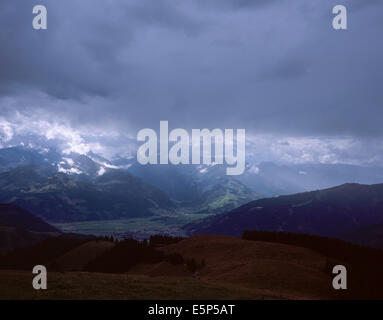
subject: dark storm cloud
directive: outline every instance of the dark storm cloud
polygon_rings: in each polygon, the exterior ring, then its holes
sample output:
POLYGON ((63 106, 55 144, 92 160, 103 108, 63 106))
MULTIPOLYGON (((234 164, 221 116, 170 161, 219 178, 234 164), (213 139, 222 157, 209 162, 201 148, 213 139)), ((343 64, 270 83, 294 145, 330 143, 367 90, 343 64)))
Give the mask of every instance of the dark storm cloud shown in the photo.
POLYGON ((216 9, 250 9, 270 5, 279 1, 280 0, 195 0, 197 1, 199 5, 203 6, 203 5, 216 9))
POLYGON ((264 73, 260 72, 260 78, 265 80, 270 79, 274 80, 279 78, 282 79, 297 78, 301 77, 305 75, 307 71, 307 66, 302 56, 300 60, 294 57, 290 57, 279 62, 276 62, 274 66, 272 67, 265 68, 264 73))
POLYGON ((77 98, 84 94, 104 96, 114 91, 119 85, 124 86, 130 79, 126 75, 130 73, 129 61, 119 61, 118 55, 123 48, 128 47, 138 34, 148 28, 167 28, 190 34, 198 33, 204 25, 195 18, 190 17, 168 1, 146 1, 144 6, 142 1, 101 1, 95 6, 93 1, 86 0, 80 1, 67 1, 63 3, 47 0, 38 2, 47 7, 49 13, 48 20, 49 27, 47 31, 36 32, 31 28, 33 3, 27 0, 15 1, 3 1, 0 5, 1 50, 0 55, 0 66, 2 71, 0 77, 2 87, 11 87, 19 85, 34 86, 59 98, 77 98))
POLYGON ((381 36, 383 7, 382 1, 366 0, 344 0, 349 10, 349 30, 336 32, 331 27, 333 1, 295 0, 206 0, 144 0, 116 1, 98 0, 64 1, 42 0, 38 2, 48 8, 48 30, 36 32, 31 28, 33 0, 2 0, 0 4, 0 95, 4 98, 0 106, 0 113, 10 121, 16 110, 26 114, 38 113, 48 119, 65 119, 74 127, 87 125, 133 133, 144 126, 157 128, 160 120, 169 120, 171 127, 197 128, 206 127, 245 127, 249 132, 282 135, 309 136, 382 136, 383 100, 383 41, 381 36))
POLYGON ((364 9, 365 7, 376 6, 374 5, 378 5, 382 2, 379 0, 349 0, 344 3, 349 6, 349 8, 353 10, 356 9, 364 9))

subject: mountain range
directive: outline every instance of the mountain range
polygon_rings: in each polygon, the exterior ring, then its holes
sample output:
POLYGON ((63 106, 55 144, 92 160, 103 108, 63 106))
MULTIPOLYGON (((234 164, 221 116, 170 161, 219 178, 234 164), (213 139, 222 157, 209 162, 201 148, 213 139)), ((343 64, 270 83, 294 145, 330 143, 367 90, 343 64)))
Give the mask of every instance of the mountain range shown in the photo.
POLYGON ((234 177, 226 175, 223 167, 218 165, 169 165, 141 166, 133 156, 117 156, 111 159, 107 159, 92 152, 86 154, 64 153, 54 148, 44 147, 17 146, 0 149, 0 202, 17 204, 49 222, 64 222, 117 219, 140 217, 145 217, 153 215, 187 213, 220 214, 226 213, 250 202, 268 197, 273 199, 277 196, 286 195, 327 188, 346 183, 376 184, 383 181, 383 168, 375 167, 366 167, 342 164, 304 164, 284 165, 267 162, 257 163, 248 161, 244 175, 234 177))
POLYGON ((102 220, 146 216, 152 215, 158 210, 174 210, 174 204, 165 193, 124 171, 111 170, 93 180, 75 179, 69 175, 60 172, 49 174, 40 167, 28 166, 17 168, 7 172, 0 174, 0 202, 16 204, 51 222, 102 220))
POLYGON ((80 154, 61 154, 57 151, 48 149, 35 149, 23 147, 0 149, 0 202, 17 204, 52 222, 77 221, 124 218, 145 216, 166 211, 173 214, 176 210, 184 212, 203 213, 221 213, 259 197, 258 194, 237 180, 225 175, 204 175, 201 168, 194 166, 141 166, 131 157, 119 157, 110 161, 91 152, 86 155, 80 154))

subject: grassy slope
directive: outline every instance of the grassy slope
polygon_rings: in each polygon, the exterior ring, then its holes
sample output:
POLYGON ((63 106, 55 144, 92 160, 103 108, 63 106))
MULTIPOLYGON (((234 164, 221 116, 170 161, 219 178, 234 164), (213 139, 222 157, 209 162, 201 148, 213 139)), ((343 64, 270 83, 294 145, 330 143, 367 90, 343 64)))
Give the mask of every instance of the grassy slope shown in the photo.
POLYGON ((199 235, 184 240, 178 243, 161 248, 167 253, 181 253, 186 258, 193 258, 197 261, 205 260, 206 266, 200 272, 201 279, 217 281, 239 285, 245 288, 258 288, 276 295, 292 299, 313 299, 329 297, 331 281, 325 271, 326 257, 309 249, 276 243, 262 242, 252 242, 233 237, 205 235, 199 235))
POLYGON ((84 270, 84 267, 92 260, 103 254, 108 250, 112 249, 116 245, 112 242, 108 241, 89 241, 73 249, 66 253, 56 260, 56 264, 61 268, 58 270, 75 271, 79 271, 84 270))
POLYGON ((76 273, 49 273, 48 278, 48 290, 42 291, 36 291, 31 287, 32 274, 28 272, 14 271, 0 271, 0 281, 1 285, 0 296, 0 300, 12 299, 126 299, 228 299, 277 299, 282 297, 274 295, 255 289, 248 289, 229 284, 223 284, 195 279, 190 277, 186 278, 166 277, 151 277, 139 275, 131 275, 76 273))

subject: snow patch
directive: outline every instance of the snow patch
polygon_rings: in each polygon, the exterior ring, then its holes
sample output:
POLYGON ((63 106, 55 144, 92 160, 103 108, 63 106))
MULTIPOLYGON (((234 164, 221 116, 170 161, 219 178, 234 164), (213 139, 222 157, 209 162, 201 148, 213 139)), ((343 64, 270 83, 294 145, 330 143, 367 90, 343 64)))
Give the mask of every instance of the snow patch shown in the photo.
POLYGON ((257 166, 253 165, 248 169, 248 172, 254 174, 258 175, 260 171, 260 170, 257 166))
POLYGON ((78 175, 83 173, 82 171, 77 168, 73 168, 67 169, 63 168, 59 163, 58 166, 58 172, 64 173, 67 174, 78 174, 78 175))
POLYGON ((74 163, 73 159, 69 158, 62 158, 69 164, 67 165, 73 166, 74 164, 74 163))
POLYGON ((207 172, 208 170, 208 168, 203 168, 205 169, 201 169, 200 172, 201 173, 203 174, 207 172))
POLYGON ((97 174, 99 175, 97 176, 102 176, 106 171, 104 167, 101 167, 97 174))

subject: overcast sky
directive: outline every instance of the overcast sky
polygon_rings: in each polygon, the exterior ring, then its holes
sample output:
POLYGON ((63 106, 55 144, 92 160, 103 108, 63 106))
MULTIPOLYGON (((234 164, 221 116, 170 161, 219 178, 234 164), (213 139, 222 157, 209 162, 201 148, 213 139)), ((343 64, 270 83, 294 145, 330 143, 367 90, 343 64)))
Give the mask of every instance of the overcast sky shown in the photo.
POLYGON ((128 147, 128 139, 135 139, 136 131, 143 128, 158 129, 160 120, 168 120, 171 128, 246 128, 250 151, 262 160, 279 160, 289 162, 338 162, 383 164, 383 18, 383 1, 378 0, 72 0, 0 0, 0 134, 2 145, 19 142, 18 135, 41 134, 50 139, 64 139, 73 150, 86 152, 89 148, 106 153, 106 147, 118 147, 119 152, 128 147), (332 7, 343 3, 348 9, 348 31, 335 31, 332 27, 332 7), (38 4, 46 5, 48 12, 48 31, 35 31, 32 27, 32 7, 38 4))

